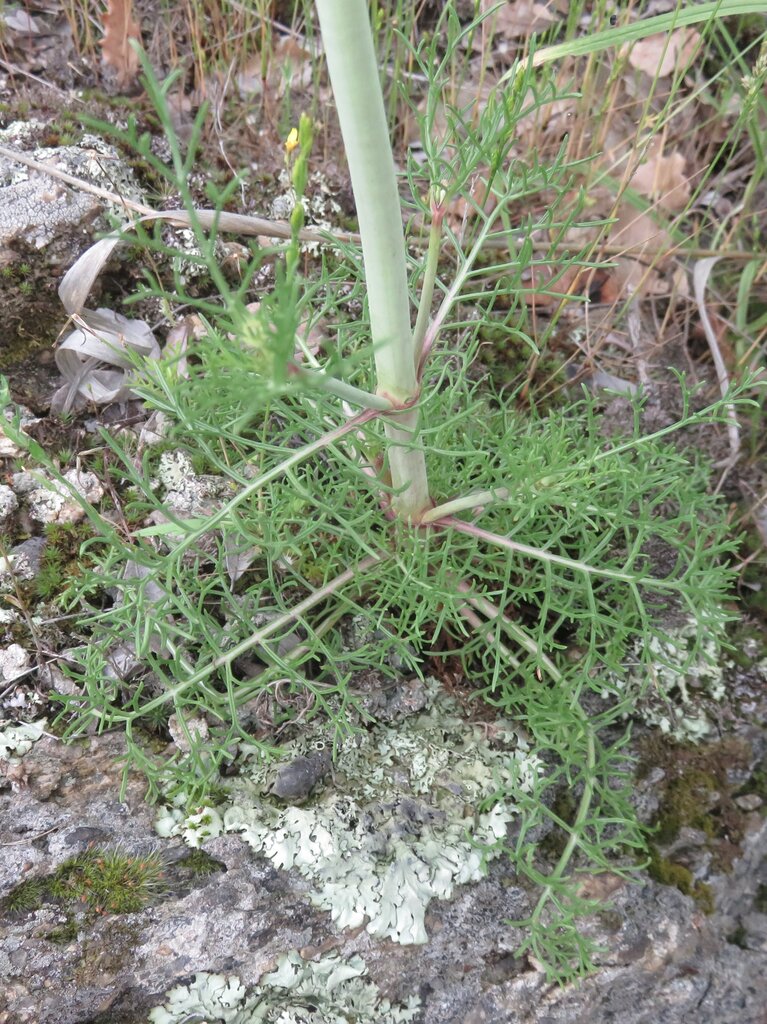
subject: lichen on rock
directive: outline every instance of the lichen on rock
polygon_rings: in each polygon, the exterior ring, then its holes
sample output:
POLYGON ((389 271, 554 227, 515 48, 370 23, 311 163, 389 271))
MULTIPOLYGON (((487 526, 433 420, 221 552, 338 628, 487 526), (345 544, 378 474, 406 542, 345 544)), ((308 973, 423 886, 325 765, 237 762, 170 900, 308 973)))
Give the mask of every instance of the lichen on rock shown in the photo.
POLYGON ((415 715, 353 734, 338 750, 330 782, 308 802, 287 807, 273 793, 273 780, 287 762, 313 755, 327 743, 318 727, 309 728, 285 747, 284 760, 269 764, 255 754, 245 758, 239 778, 226 782, 227 797, 222 803, 187 814, 178 806, 165 808, 155 825, 161 836, 178 835, 193 847, 224 832, 240 833, 253 850, 267 857, 278 868, 297 870, 313 883, 312 903, 329 911, 338 928, 366 927, 370 934, 405 944, 426 942, 425 912, 432 898, 449 899, 456 885, 481 879, 486 861, 500 854, 500 844, 516 811, 513 794, 529 791, 543 766, 508 722, 471 723, 459 714, 457 704, 430 679, 426 709, 415 715))
MULTIPOLYGON (((681 742, 697 742, 710 733, 713 727, 707 709, 712 703, 721 702, 725 694, 725 672, 728 663, 722 656, 720 648, 723 638, 721 624, 698 651, 696 641, 700 627, 690 618, 684 623, 669 630, 665 637, 657 636, 650 641, 652 685, 649 689, 640 680, 640 688, 646 690, 639 702, 635 714, 653 727, 681 742)), ((629 686, 634 681, 630 673, 629 686)))
POLYGON ((47 722, 44 718, 32 723, 0 721, 0 759, 16 759, 21 757, 29 751, 32 747, 45 733, 47 722))
POLYGON ((376 985, 363 979, 367 969, 363 959, 355 956, 345 961, 333 953, 316 961, 304 961, 297 952, 292 952, 280 957, 277 968, 262 977, 258 986, 249 994, 238 978, 203 972, 197 973, 190 984, 177 986, 168 992, 166 1002, 149 1013, 150 1024, 180 1024, 193 1020, 215 1020, 224 1024, 331 1024, 353 1020, 363 1024, 407 1024, 414 1019, 419 1009, 419 999, 413 995, 406 1005, 394 1005, 382 998, 376 985))

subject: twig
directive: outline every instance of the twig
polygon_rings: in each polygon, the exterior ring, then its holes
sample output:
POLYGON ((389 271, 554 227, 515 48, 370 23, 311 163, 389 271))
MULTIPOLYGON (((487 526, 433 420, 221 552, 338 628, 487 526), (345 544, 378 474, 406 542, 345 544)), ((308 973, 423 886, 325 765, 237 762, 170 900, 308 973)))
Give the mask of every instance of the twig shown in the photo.
MULTIPOLYGON (((163 219, 173 224, 189 226, 190 216, 186 210, 163 210, 159 211, 79 178, 10 149, 0 146, 0 156, 62 181, 75 188, 139 214, 145 219, 163 219)), ((207 229, 215 225, 218 230, 233 234, 247 236, 265 236, 289 240, 291 236, 290 224, 246 215, 207 209, 194 210, 194 215, 202 227, 207 229)), ((359 236, 352 233, 318 232, 303 228, 299 233, 299 241, 322 243, 342 242, 346 243, 359 241, 359 236)))
POLYGON ((0 843, 0 847, 4 848, 18 845, 22 845, 34 842, 47 835, 61 828, 60 823, 42 832, 33 836, 28 836, 15 841, 4 843, 0 843))
MULTIPOLYGON (((726 395, 730 387, 729 376, 714 329, 706 309, 705 290, 710 274, 720 257, 712 257, 696 262, 693 272, 694 295, 698 306, 701 322, 713 359, 722 396, 726 395)), ((733 402, 726 405, 728 421, 727 428, 731 455, 724 468, 729 468, 738 461, 740 449, 740 429, 733 402)))

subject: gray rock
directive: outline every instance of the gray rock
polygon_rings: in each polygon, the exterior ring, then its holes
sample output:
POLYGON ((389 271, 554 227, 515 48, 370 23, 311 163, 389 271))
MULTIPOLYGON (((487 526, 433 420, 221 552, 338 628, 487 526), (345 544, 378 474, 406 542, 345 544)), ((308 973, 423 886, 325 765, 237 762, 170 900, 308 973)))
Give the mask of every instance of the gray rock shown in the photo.
POLYGON ((583 926, 605 949, 596 975, 563 989, 549 984, 534 965, 513 955, 521 934, 503 922, 529 914, 530 896, 517 886, 508 862, 495 861, 484 881, 462 888, 452 901, 432 903, 427 920, 430 941, 422 947, 404 947, 374 939, 363 930, 338 934, 327 914, 312 908, 305 896, 310 885, 294 873, 279 871, 253 856, 237 836, 226 836, 210 841, 205 848, 226 869, 178 880, 188 850, 159 843, 152 829, 153 810, 144 803, 143 782, 131 776, 124 804, 118 801, 120 737, 108 735, 68 748, 43 738, 24 759, 29 785, 20 792, 0 791, 0 893, 7 893, 22 879, 42 877, 91 844, 143 854, 160 849, 168 866, 167 893, 144 910, 132 914, 79 915, 65 940, 51 941, 68 919, 62 907, 49 902, 28 914, 0 915, 0 970, 6 982, 0 992, 0 1020, 5 1024, 138 1024, 173 985, 201 970, 239 976, 245 986, 253 986, 283 952, 296 948, 307 958, 335 949, 344 957, 360 954, 383 995, 399 1003, 415 992, 422 1000, 421 1024, 572 1024, 576 1022, 639 1024, 763 1024, 767 995, 767 961, 763 946, 764 916, 751 909, 756 864, 765 863, 767 829, 754 829, 746 845, 742 868, 730 876, 731 898, 724 917, 705 918, 679 891, 650 882, 635 886, 608 875, 593 882, 613 905, 583 926), (726 929, 735 919, 748 922, 753 944, 745 948, 726 942, 726 929))
MULTIPOLYGON (((39 250, 64 237, 71 239, 78 230, 83 240, 104 207, 104 200, 88 192, 73 188, 56 177, 35 170, 5 157, 0 157, 0 248, 14 249, 19 244, 26 248, 39 250)), ((96 136, 86 134, 76 146, 37 146, 35 136, 46 130, 46 126, 32 122, 17 122, 0 131, 0 144, 9 149, 14 149, 40 163, 113 192, 118 187, 127 198, 138 198, 139 193, 130 170, 120 159, 115 149, 96 136)))

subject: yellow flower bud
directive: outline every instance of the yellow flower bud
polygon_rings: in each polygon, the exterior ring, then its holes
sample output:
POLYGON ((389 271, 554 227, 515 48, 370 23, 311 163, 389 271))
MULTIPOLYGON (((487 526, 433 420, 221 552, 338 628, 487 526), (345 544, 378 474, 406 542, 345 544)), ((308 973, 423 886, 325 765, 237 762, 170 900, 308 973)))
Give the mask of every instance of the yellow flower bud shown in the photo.
POLYGON ((298 130, 294 126, 290 131, 285 143, 285 149, 288 155, 298 146, 299 140, 298 130))

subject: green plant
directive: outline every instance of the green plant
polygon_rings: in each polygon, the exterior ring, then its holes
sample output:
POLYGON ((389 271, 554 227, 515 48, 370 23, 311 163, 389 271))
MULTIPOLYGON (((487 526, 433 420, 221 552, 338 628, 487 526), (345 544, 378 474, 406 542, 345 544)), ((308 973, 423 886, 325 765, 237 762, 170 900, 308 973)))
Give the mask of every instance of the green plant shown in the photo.
MULTIPOLYGON (((81 574, 88 558, 80 559, 80 549, 82 544, 93 537, 93 532, 89 524, 53 523, 45 527, 46 544, 43 551, 39 569, 34 578, 34 590, 39 597, 46 600, 60 595, 73 580, 81 574)), ((57 457, 66 464, 66 460, 61 460, 61 452, 57 457)))
MULTIPOLYGON (((444 77, 468 28, 445 9, 446 48, 428 39, 413 51, 413 63, 431 84, 421 122, 426 168, 407 167, 410 212, 429 228, 425 255, 411 258, 402 231, 401 203, 364 1, 319 0, 317 7, 357 202, 362 248, 337 244, 343 258, 323 266, 316 280, 301 278, 301 242, 313 125, 303 116, 286 154, 295 197, 289 241, 277 256, 275 286, 256 311, 245 304, 262 256, 255 253, 236 287, 226 280, 187 183, 202 125, 200 116, 185 154, 173 133, 166 86, 146 81, 172 149, 168 168, 131 123, 122 137, 177 189, 190 215, 199 255, 188 258, 206 268, 221 300, 188 295, 180 272, 163 296, 191 302, 205 319, 206 336, 185 368, 171 360, 142 365, 135 391, 170 420, 168 440, 183 438, 236 493, 205 505, 194 473, 185 474, 191 497, 184 507, 168 504, 176 488, 154 482, 147 454, 141 462, 105 433, 125 481, 158 521, 125 534, 87 505, 85 512, 107 546, 73 591, 89 608, 94 641, 79 653, 81 693, 62 699, 70 736, 98 728, 125 727, 128 765, 145 770, 153 796, 198 806, 237 753, 269 758, 275 739, 254 737, 247 709, 279 692, 274 729, 326 714, 339 744, 355 726, 355 673, 371 668, 394 675, 390 654, 416 674, 430 648, 447 635, 483 699, 529 731, 533 755, 552 766, 528 788, 508 782, 479 811, 506 796, 522 815, 516 838, 495 843, 540 889, 524 944, 553 977, 566 978, 590 969, 592 950, 576 922, 596 904, 578 893, 577 870, 634 870, 626 851, 644 847, 630 804, 624 723, 652 672, 653 642, 683 621, 693 632, 678 675, 701 654, 703 640, 723 636, 729 557, 735 546, 718 500, 707 494, 707 471, 666 442, 675 430, 721 422, 750 385, 748 379, 708 406, 680 384, 684 407, 678 423, 644 434, 641 395, 634 402, 627 437, 609 440, 601 432, 595 401, 585 395, 560 413, 522 417, 506 397, 468 373, 500 294, 519 312, 536 230, 560 239, 582 216, 584 197, 571 188, 576 169, 563 147, 548 161, 509 152, 518 121, 559 95, 542 68, 561 46, 517 64, 477 117, 472 109, 448 108, 448 131, 441 137, 433 130, 444 77), (147 673, 135 683, 107 671, 111 644, 129 639, 147 673), (548 820, 565 835, 553 870, 537 857, 534 828, 548 820), (337 625, 353 611, 383 638, 349 651, 337 625), (148 722, 173 732, 177 746, 171 759, 156 756, 139 730, 148 722), (333 322, 337 335, 321 359, 305 340, 306 324, 333 322), (460 236, 446 221, 448 203, 461 196, 473 213, 460 236), (512 225, 512 212, 544 189, 552 200, 539 214, 512 225), (550 797, 566 786, 576 799, 572 813, 560 818, 550 797), (472 197, 478 166, 490 205, 472 197), (107 589, 120 598, 105 607, 92 602, 107 589), (512 229, 520 239, 517 252, 505 254, 512 229), (260 662, 256 674, 242 663, 253 656, 260 662)), ((594 50, 629 37, 622 29, 590 38, 594 50)), ((42 461, 46 456, 11 423, 9 433, 42 461)), ((237 185, 214 195, 213 225, 237 185)), ((518 327, 508 333, 535 351, 535 340, 518 327)), ((704 5, 676 13, 688 19, 714 10, 704 5)), ((162 252, 162 241, 138 229, 144 243, 162 252)), ((562 274, 554 244, 546 259, 562 274)), ((656 27, 645 23, 632 27, 635 37, 656 27)))
POLYGON ((166 886, 162 858, 156 853, 139 856, 119 850, 94 848, 72 858, 60 866, 47 882, 47 889, 52 897, 65 903, 85 905, 89 910, 98 913, 130 913, 139 911, 162 894, 166 886))
POLYGON ((2 905, 5 912, 11 914, 21 914, 38 909, 44 900, 45 888, 43 880, 39 879, 30 879, 20 883, 12 889, 4 899, 2 905))
POLYGON ((162 895, 166 887, 163 860, 154 852, 141 857, 117 849, 93 848, 66 860, 51 875, 22 882, 10 891, 3 901, 4 910, 11 913, 19 913, 37 909, 47 900, 54 900, 71 909, 86 909, 92 913, 129 913, 139 911, 162 895))

